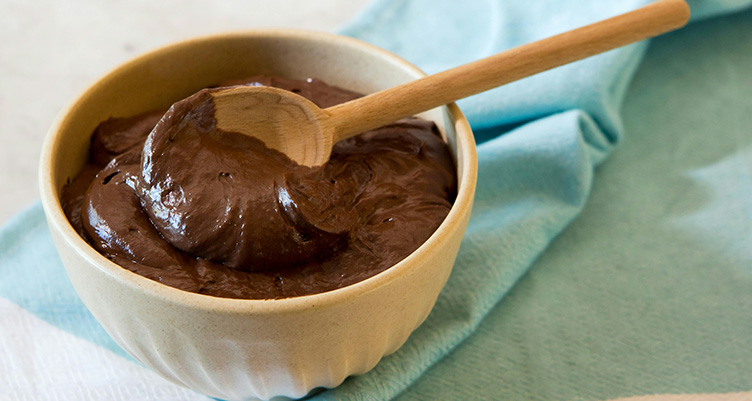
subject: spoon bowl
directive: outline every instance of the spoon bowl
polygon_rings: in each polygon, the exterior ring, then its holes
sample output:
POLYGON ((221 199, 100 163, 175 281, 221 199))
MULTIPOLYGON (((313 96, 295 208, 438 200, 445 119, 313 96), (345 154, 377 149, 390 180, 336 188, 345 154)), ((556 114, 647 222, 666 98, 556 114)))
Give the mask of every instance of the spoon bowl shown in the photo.
POLYGON ((208 90, 214 103, 217 127, 225 131, 240 132, 257 138, 264 142, 267 147, 280 151, 301 165, 310 166, 321 165, 329 159, 334 143, 334 133, 328 113, 306 98, 289 91, 273 87, 249 86, 238 86, 221 90, 208 90))

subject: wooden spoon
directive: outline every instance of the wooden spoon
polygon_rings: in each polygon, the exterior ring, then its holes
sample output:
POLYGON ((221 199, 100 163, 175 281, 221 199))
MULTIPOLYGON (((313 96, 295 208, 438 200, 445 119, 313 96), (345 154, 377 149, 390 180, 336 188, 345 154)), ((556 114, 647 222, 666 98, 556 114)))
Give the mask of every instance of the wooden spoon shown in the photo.
POLYGON ((212 92, 218 128, 238 132, 259 138, 269 147, 281 151, 301 165, 318 166, 328 162, 333 144, 339 141, 398 120, 544 71, 682 27, 688 22, 690 12, 685 0, 661 0, 633 11, 545 39, 511 49, 486 58, 323 110, 301 96, 278 88, 243 86, 212 92))

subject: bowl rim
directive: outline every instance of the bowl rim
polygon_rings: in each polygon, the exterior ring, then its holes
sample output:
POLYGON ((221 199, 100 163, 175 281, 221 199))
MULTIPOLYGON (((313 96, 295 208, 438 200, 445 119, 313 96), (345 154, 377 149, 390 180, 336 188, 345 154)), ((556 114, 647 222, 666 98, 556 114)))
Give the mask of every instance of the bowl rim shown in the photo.
POLYGON ((50 229, 58 230, 63 240, 88 262, 104 273, 124 285, 165 301, 200 310, 230 314, 265 314, 294 313, 306 309, 331 307, 373 291, 409 272, 412 265, 441 244, 447 235, 447 226, 461 224, 464 214, 470 212, 477 182, 477 155, 474 138, 468 122, 454 102, 446 106, 455 128, 457 143, 461 143, 462 163, 457 196, 453 205, 445 219, 431 236, 414 251, 398 263, 371 277, 353 284, 326 292, 280 299, 247 299, 225 298, 185 291, 152 280, 130 271, 111 261, 91 247, 74 229, 63 212, 59 196, 59 190, 55 188, 53 170, 54 151, 59 147, 60 138, 59 131, 82 101, 102 83, 107 81, 120 72, 172 49, 191 46, 195 43, 247 38, 270 38, 301 39, 333 43, 369 52, 400 66, 417 78, 427 75, 423 71, 400 57, 388 51, 360 40, 340 35, 318 31, 278 28, 260 28, 262 29, 239 30, 199 36, 171 43, 149 51, 118 65, 89 84, 66 106, 61 109, 47 133, 42 148, 39 167, 39 181, 41 201, 50 229))

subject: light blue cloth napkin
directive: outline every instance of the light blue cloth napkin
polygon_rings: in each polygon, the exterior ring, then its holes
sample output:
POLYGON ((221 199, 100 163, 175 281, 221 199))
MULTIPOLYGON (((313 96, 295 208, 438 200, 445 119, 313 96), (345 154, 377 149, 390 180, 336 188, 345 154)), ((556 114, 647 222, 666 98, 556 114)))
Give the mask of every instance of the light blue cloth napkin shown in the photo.
MULTIPOLYGON (((437 399, 594 400, 655 393, 689 393, 752 390, 752 96, 752 12, 745 12, 700 23, 655 41, 641 67, 647 44, 634 45, 539 75, 460 102, 477 134, 480 171, 475 207, 453 274, 429 318, 398 352, 384 359, 373 371, 313 397, 321 400, 437 399), (586 207, 584 214, 540 257, 552 240, 586 207), (626 140, 614 157, 596 170, 626 133, 626 140)), ((638 7, 646 1, 519 1, 377 0, 342 32, 391 50, 432 73, 638 7)), ((55 254, 38 204, 8 223, 0 233, 0 295, 68 331, 126 356, 107 336, 76 297, 55 254)), ((740 10, 752 1, 691 1, 694 20, 740 10)))

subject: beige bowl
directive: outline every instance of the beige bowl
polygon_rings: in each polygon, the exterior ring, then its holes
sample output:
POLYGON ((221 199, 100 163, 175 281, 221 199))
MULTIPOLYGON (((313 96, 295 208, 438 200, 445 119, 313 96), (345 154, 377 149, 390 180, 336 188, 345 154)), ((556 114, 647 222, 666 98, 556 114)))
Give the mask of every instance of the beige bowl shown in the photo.
POLYGON ((126 63, 96 82, 59 115, 46 138, 41 158, 40 179, 42 201, 54 242, 77 293, 106 331, 123 349, 167 379, 211 396, 232 400, 267 399, 277 396, 301 397, 316 387, 336 387, 349 375, 363 374, 373 368, 383 356, 396 351, 426 318, 451 271, 470 213, 476 184, 477 162, 473 135, 463 115, 454 104, 421 115, 437 122, 456 157, 459 181, 457 200, 441 227, 414 253, 381 274, 344 288, 320 294, 277 300, 243 300, 218 298, 183 291, 157 283, 122 268, 103 257, 78 236, 62 212, 59 196, 62 185, 76 176, 86 161, 91 132, 100 122, 112 116, 129 116, 170 105, 204 87, 224 80, 260 74, 277 74, 293 78, 318 77, 329 83, 366 94, 425 76, 421 71, 395 55, 359 41, 331 34, 285 30, 259 30, 194 39, 157 50, 126 63))

